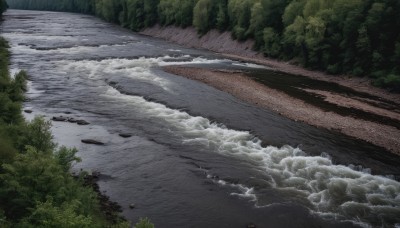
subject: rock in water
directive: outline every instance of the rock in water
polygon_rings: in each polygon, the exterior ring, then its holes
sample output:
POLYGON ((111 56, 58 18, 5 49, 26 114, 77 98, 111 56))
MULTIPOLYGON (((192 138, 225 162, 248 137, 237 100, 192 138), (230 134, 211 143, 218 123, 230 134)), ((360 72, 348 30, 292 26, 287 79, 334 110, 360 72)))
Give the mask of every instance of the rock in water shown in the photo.
POLYGON ((29 114, 33 112, 32 110, 31 110, 28 109, 24 110, 24 112, 29 114))
POLYGON ((135 208, 135 204, 130 204, 129 207, 130 209, 134 209, 135 208))
POLYGON ((248 224, 246 227, 249 228, 256 228, 256 225, 253 223, 248 224))
POLYGON ((64 122, 68 119, 66 118, 61 116, 59 117, 53 117, 52 120, 55 121, 60 122, 64 122))
POLYGON ((88 144, 101 145, 105 145, 104 143, 96 140, 90 139, 84 139, 80 141, 83 143, 88 144))
POLYGON ((78 125, 89 125, 90 123, 84 120, 78 120, 76 121, 78 125))
POLYGON ((124 138, 129 138, 133 136, 130 134, 122 133, 118 135, 124 138))
POLYGON ((77 120, 73 118, 68 118, 67 121, 71 123, 77 123, 78 120, 77 120))

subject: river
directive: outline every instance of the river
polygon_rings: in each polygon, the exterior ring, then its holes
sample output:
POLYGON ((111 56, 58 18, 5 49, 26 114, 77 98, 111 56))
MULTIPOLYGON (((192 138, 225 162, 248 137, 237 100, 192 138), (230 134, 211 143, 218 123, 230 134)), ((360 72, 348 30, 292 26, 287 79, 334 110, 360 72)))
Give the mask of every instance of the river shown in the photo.
POLYGON ((253 71, 267 75, 271 72, 261 66, 233 61, 207 51, 190 49, 134 33, 91 16, 67 13, 9 10, 1 27, 1 34, 11 43, 11 71, 26 70, 29 76, 29 89, 24 108, 32 110, 33 114, 24 114, 28 120, 37 115, 44 115, 46 119, 58 116, 87 120, 89 125, 79 125, 67 122, 53 122, 53 134, 58 144, 78 148, 82 162, 73 166, 75 171, 83 170, 100 172, 99 188, 123 207, 123 214, 129 221, 136 221, 141 217, 148 217, 159 227, 244 227, 252 222, 259 227, 392 227, 400 224, 400 183, 394 179, 400 177, 399 159, 386 151, 365 142, 284 118, 276 113, 247 104, 230 95, 198 82, 163 72, 161 66, 180 65, 253 71), (82 144, 81 139, 93 139, 106 143, 102 146, 82 144), (119 137, 121 133, 132 134, 130 138, 119 137), (134 209, 129 208, 129 204, 136 204, 134 209))

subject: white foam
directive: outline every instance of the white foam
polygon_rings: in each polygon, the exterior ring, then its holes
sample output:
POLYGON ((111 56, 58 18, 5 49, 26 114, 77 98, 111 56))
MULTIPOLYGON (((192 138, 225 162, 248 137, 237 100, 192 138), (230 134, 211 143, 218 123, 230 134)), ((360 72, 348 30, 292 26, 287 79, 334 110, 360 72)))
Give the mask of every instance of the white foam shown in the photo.
POLYGON ((50 36, 34 34, 24 33, 20 33, 16 32, 14 33, 2 33, 2 36, 8 39, 15 40, 37 40, 41 41, 45 40, 50 41, 74 41, 80 39, 80 37, 72 36, 50 36))
POLYGON ((27 86, 28 92, 27 90, 26 95, 30 98, 34 98, 38 97, 42 94, 46 92, 45 90, 40 90, 35 87, 32 82, 33 81, 27 81, 27 86))
POLYGON ((109 45, 89 46, 83 46, 63 47, 51 49, 36 49, 26 45, 22 44, 17 44, 19 45, 12 45, 12 47, 13 53, 18 54, 35 54, 52 55, 56 54, 65 55, 87 54, 90 54, 95 51, 102 50, 106 50, 109 48, 122 47, 126 45, 118 44, 109 45))
POLYGON ((10 76, 13 80, 17 74, 22 70, 18 68, 10 68, 9 73, 10 71, 10 76))
POLYGON ((233 62, 232 65, 244 67, 250 68, 265 69, 269 69, 271 68, 262 65, 250 63, 243 63, 233 62))
POLYGON ((61 69, 66 71, 85 72, 91 79, 100 78, 105 74, 110 76, 115 75, 132 78, 148 82, 158 86, 168 91, 170 90, 171 82, 163 78, 158 76, 152 72, 152 68, 162 62, 164 58, 145 58, 144 57, 137 59, 108 59, 99 61, 87 60, 70 62, 72 61, 65 61, 60 64, 57 64, 61 69))
POLYGON ((240 192, 234 192, 229 195, 240 197, 238 198, 243 198, 248 200, 251 201, 257 202, 257 197, 254 191, 254 188, 250 188, 244 185, 240 184, 229 183, 223 180, 218 179, 214 179, 214 176, 210 175, 207 175, 207 178, 212 180, 215 183, 221 186, 228 186, 235 189, 239 191, 240 192))
POLYGON ((182 52, 182 50, 176 49, 168 49, 168 51, 175 52, 182 52))
POLYGON ((84 72, 92 79, 103 77, 104 74, 109 75, 117 75, 145 81, 161 87, 162 88, 167 91, 172 92, 172 87, 174 83, 152 72, 154 67, 173 65, 196 64, 202 64, 219 63, 227 60, 212 59, 212 60, 199 57, 195 58, 191 61, 183 61, 182 58, 190 58, 190 56, 182 56, 181 58, 177 58, 168 56, 163 57, 149 58, 142 57, 137 59, 107 59, 99 61, 92 60, 74 61, 60 61, 58 65, 62 71, 68 71, 84 72))
MULTIPOLYGON (((355 221, 371 223, 378 222, 383 224, 394 220, 398 223, 400 219, 400 183, 394 180, 385 177, 372 175, 366 172, 358 171, 342 165, 334 165, 329 157, 313 156, 307 156, 302 150, 288 146, 280 148, 269 146, 265 147, 261 146, 261 141, 248 132, 229 129, 222 125, 214 123, 203 117, 194 117, 185 112, 171 109, 161 104, 147 101, 141 97, 124 95, 110 87, 105 96, 115 99, 124 99, 126 103, 137 107, 148 116, 170 124, 173 133, 182 136, 184 143, 206 145, 214 152, 248 161, 264 170, 266 175, 271 179, 271 185, 278 189, 293 192, 298 192, 297 196, 307 199, 313 206, 312 210, 321 213, 332 213, 355 221)), ((256 196, 251 188, 242 186, 246 191, 239 193, 245 196, 256 196)))
MULTIPOLYGON (((194 58, 190 61, 179 61, 179 59, 175 60, 177 61, 172 61, 164 62, 166 61, 159 62, 159 66, 165 66, 178 65, 197 64, 214 64, 226 62, 231 62, 231 60, 225 59, 208 59, 201 57, 198 57, 194 58)), ((185 58, 190 58, 190 56, 186 55, 187 56, 182 56, 185 58)), ((167 57, 170 58, 172 57, 167 57)))

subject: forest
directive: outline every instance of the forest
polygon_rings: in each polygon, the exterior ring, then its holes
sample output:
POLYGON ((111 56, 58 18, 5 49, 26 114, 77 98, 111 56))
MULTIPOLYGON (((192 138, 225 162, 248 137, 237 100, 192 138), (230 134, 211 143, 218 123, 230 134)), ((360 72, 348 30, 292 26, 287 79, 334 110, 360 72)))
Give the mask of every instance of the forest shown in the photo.
POLYGON ((250 38, 256 40, 254 49, 261 52, 268 57, 280 59, 312 69, 325 71, 330 74, 345 74, 359 76, 368 76, 372 78, 375 85, 395 90, 400 92, 400 28, 400 1, 396 0, 62 0, 58 1, 50 0, 7 0, 11 8, 25 9, 67 11, 94 14, 108 21, 136 31, 158 24, 165 26, 172 25, 183 27, 194 26, 201 36, 213 28, 222 31, 231 31, 233 37, 241 41, 250 38))

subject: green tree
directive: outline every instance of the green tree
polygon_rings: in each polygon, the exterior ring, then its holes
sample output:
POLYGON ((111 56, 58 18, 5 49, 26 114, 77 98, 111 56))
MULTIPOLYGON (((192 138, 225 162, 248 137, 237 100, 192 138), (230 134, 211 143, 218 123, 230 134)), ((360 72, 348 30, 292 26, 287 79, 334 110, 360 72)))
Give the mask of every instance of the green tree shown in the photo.
POLYGON ((229 20, 227 11, 227 7, 226 4, 221 3, 220 5, 219 3, 218 10, 216 24, 216 28, 217 28, 221 31, 223 31, 227 29, 229 24, 229 20))
POLYGON ((128 18, 128 22, 129 28, 135 31, 138 31, 144 27, 145 16, 144 11, 144 0, 127 0, 127 4, 128 14, 127 12, 128 18))
POLYGON ((255 0, 231 0, 228 4, 228 14, 229 16, 232 29, 232 33, 233 37, 239 40, 245 40, 252 35, 250 28, 250 33, 248 32, 250 27, 251 11, 253 4, 254 6, 255 0))
POLYGON ((249 34, 255 38, 256 44, 256 48, 259 49, 264 43, 265 39, 263 38, 265 34, 265 30, 264 29, 266 26, 266 22, 264 12, 265 12, 260 2, 256 2, 251 9, 251 16, 249 28, 247 32, 249 34))
POLYGON ((263 32, 264 48, 264 53, 266 56, 275 57, 279 56, 281 52, 281 47, 279 42, 280 40, 279 34, 276 33, 272 27, 266 27, 263 32))
POLYGON ((174 5, 175 1, 173 0, 160 0, 160 2, 158 6, 158 12, 159 22, 163 25, 170 25, 175 23, 174 5))
POLYGON ((212 0, 199 0, 195 6, 194 8, 193 23, 197 30, 200 34, 204 34, 210 30, 212 25, 211 20, 212 14, 213 4, 212 0))
POLYGON ((282 16, 282 21, 285 27, 289 26, 291 24, 295 21, 296 17, 302 15, 304 7, 306 3, 306 0, 296 0, 298 1, 293 1, 285 8, 284 13, 282 16))
POLYGON ((20 140, 18 149, 21 151, 25 150, 24 146, 30 146, 35 148, 40 151, 44 154, 48 155, 53 153, 53 152, 56 147, 56 143, 52 142, 51 125, 51 121, 46 121, 41 117, 36 117, 31 122, 27 123, 24 129, 20 140))
POLYGON ((144 22, 144 26, 146 27, 150 27, 156 24, 157 22, 158 16, 157 11, 157 7, 160 1, 161 0, 145 0, 144 3, 144 7, 143 5, 145 17, 144 22))
POLYGON ((81 206, 78 201, 74 201, 71 203, 65 203, 59 207, 54 205, 51 198, 43 203, 39 201, 32 211, 30 215, 22 219, 18 226, 23 227, 44 227, 59 227, 82 228, 93 228, 93 223, 91 216, 87 216, 77 213, 77 209, 81 206))

